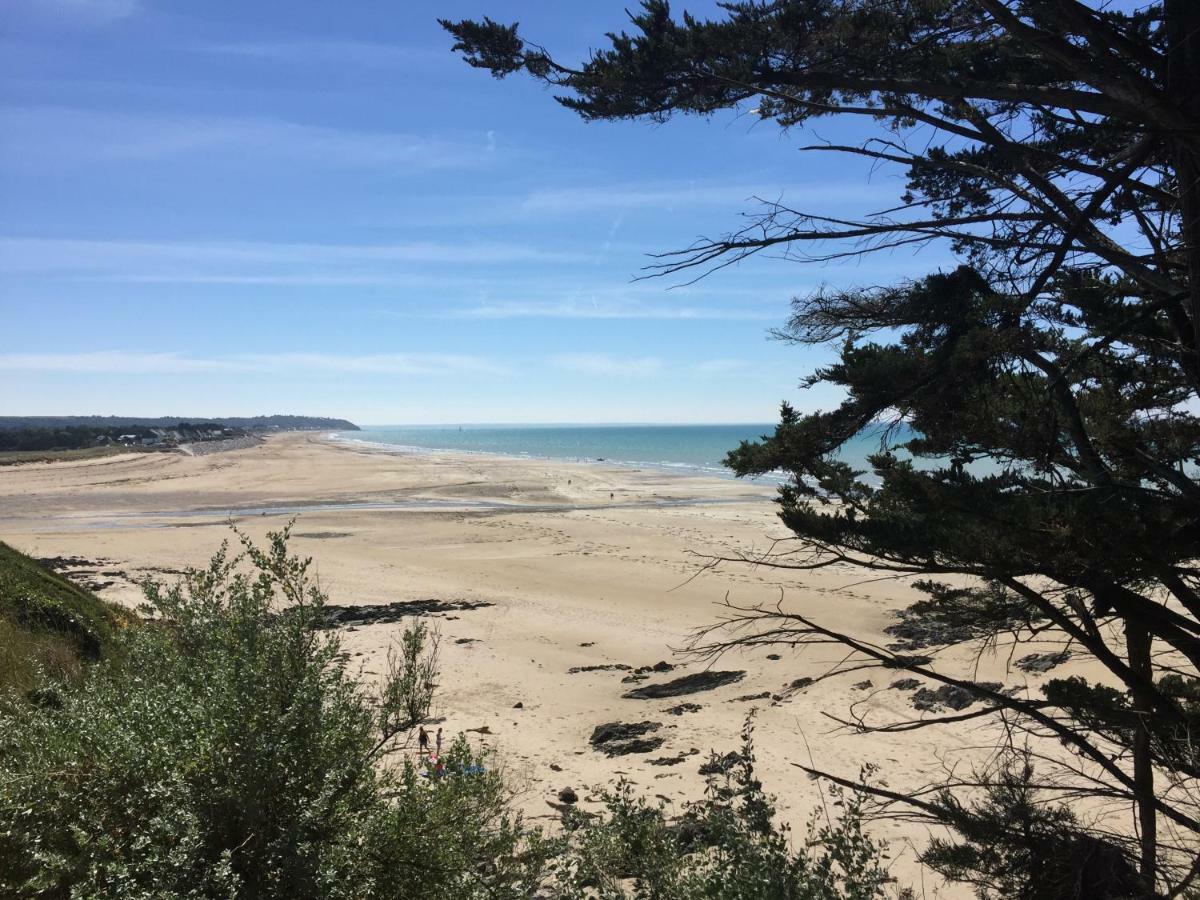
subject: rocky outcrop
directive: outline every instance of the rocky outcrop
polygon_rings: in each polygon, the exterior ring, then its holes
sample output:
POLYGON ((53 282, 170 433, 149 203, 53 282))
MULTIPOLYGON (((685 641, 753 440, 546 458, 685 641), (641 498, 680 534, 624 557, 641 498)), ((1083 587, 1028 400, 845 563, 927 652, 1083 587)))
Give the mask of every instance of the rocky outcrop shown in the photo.
POLYGON ((1071 653, 1067 650, 1057 652, 1035 653, 1024 656, 1017 660, 1015 664, 1018 669, 1033 674, 1042 674, 1068 661, 1071 657, 1071 653))
POLYGON ((636 753, 646 753, 657 749, 665 740, 661 737, 648 735, 660 729, 662 724, 648 721, 634 723, 611 722, 596 726, 589 740, 592 746, 609 756, 618 756, 636 753))
POLYGON ((707 691, 741 681, 745 675, 745 671, 718 671, 711 670, 683 676, 667 682, 645 685, 626 692, 623 697, 631 699, 661 699, 707 691))
MULTIPOLYGON (((924 687, 918 690, 911 698, 913 706, 919 710, 937 712, 947 708, 958 711, 963 709, 982 699, 980 694, 968 688, 945 684, 935 689, 924 687)), ((980 682, 977 687, 995 692, 1002 689, 1002 684, 991 682, 980 682)))
POLYGON ((343 605, 327 604, 322 609, 323 618, 322 627, 329 628, 370 625, 399 622, 407 618, 425 616, 442 616, 449 612, 468 611, 491 607, 492 603, 482 601, 425 599, 427 600, 398 601, 386 604, 343 605))

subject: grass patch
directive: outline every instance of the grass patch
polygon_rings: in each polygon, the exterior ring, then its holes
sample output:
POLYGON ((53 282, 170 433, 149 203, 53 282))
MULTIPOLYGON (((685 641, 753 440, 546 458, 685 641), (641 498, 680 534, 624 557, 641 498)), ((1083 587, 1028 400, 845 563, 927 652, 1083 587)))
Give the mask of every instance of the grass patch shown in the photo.
POLYGON ((0 541, 0 690, 28 691, 38 679, 38 672, 61 678, 77 676, 85 662, 98 660, 113 648, 116 630, 130 619, 129 613, 106 602, 38 564, 35 560, 0 541))

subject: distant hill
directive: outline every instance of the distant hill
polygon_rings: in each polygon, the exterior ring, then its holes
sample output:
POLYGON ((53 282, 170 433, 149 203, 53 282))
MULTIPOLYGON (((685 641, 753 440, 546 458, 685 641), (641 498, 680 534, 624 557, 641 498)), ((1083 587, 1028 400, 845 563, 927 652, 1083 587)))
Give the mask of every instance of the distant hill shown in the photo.
POLYGON ((160 417, 154 418, 107 416, 0 416, 0 430, 39 428, 87 427, 92 428, 122 428, 136 426, 151 428, 173 428, 184 422, 213 422, 226 427, 257 431, 322 430, 354 431, 360 430, 358 426, 344 419, 291 415, 271 415, 251 417, 160 417))

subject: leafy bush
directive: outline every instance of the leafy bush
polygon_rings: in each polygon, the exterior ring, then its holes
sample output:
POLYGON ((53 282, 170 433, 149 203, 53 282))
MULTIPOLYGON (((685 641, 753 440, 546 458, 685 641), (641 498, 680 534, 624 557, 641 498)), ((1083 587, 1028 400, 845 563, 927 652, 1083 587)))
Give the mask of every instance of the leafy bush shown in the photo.
POLYGON ((847 794, 835 785, 829 789, 839 817, 812 816, 802 848, 793 849, 788 826, 777 824, 772 800, 755 776, 751 722, 747 720, 741 752, 722 757, 714 756, 704 798, 688 805, 678 822, 670 822, 662 805, 651 806, 623 782, 604 796, 607 816, 594 822, 577 813, 568 830, 569 851, 558 865, 559 897, 664 900, 873 900, 884 897, 883 886, 888 880, 881 847, 862 831, 864 794, 847 794))
MULTIPOLYGON (((325 598, 308 574, 308 562, 287 555, 285 530, 263 550, 243 539, 244 553, 230 559, 224 547, 205 570, 191 572, 175 587, 149 586, 145 595, 156 621, 128 631, 121 660, 103 663, 81 684, 61 690, 59 707, 9 703, 0 720, 0 895, 19 897, 425 897, 526 897, 538 858, 515 855, 525 840, 519 821, 510 815, 503 786, 491 763, 460 742, 450 749, 446 776, 432 779, 410 762, 390 767, 380 761, 406 743, 415 705, 389 678, 379 697, 370 696, 346 666, 335 634, 315 629, 325 598)), ((408 628, 397 673, 426 657, 431 635, 421 624, 408 628)))

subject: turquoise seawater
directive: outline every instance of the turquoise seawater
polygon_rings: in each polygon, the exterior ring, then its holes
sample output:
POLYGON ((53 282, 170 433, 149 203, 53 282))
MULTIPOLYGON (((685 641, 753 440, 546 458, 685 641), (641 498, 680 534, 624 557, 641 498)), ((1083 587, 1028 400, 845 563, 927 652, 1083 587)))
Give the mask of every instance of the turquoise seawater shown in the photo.
MULTIPOLYGON (((395 451, 422 452, 442 450, 534 458, 656 467, 688 473, 733 476, 722 464, 725 455, 743 440, 755 440, 773 431, 773 424, 710 425, 482 426, 368 426, 358 432, 338 432, 338 439, 368 444, 395 451)), ((843 449, 842 457, 858 467, 866 468, 865 456, 879 449, 879 434, 865 434, 843 449)))

